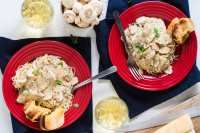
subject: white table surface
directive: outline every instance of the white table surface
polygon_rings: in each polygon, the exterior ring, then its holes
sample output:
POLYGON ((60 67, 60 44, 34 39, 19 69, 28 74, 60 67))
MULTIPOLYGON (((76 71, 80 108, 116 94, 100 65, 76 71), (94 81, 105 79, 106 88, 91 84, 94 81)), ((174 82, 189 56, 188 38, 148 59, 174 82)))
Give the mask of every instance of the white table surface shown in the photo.
MULTIPOLYGON (((20 13, 21 5, 24 0, 0 0, 0 36, 1 36, 13 39, 18 39, 32 37, 43 37, 50 36, 54 37, 59 36, 66 36, 71 34, 76 35, 83 36, 87 36, 91 37, 92 51, 91 50, 92 56, 92 76, 98 73, 99 60, 99 56, 96 45, 96 36, 94 30, 92 29, 85 31, 78 31, 72 27, 65 24, 61 15, 60 10, 59 0, 50 0, 53 6, 54 10, 54 17, 52 21, 47 30, 42 34, 37 31, 33 31, 27 28, 22 21, 20 13)), ((98 80, 93 83, 93 110, 98 101, 106 97, 111 96, 117 96, 117 95, 110 81, 108 80, 98 80)), ((0 131, 3 133, 12 133, 12 126, 9 112, 5 104, 2 93, 2 89, 0 89, 0 131)), ((199 10, 200 2, 199 0, 189 0, 190 6, 190 10, 191 16, 195 24, 198 38, 198 44, 200 44, 200 15, 198 11, 199 10)), ((112 132, 104 129, 96 123, 94 116, 93 118, 93 130, 95 133, 112 132)), ((200 52, 199 46, 198 51, 198 56, 197 63, 199 69, 200 67, 200 52)), ((104 7, 106 8, 108 0, 104 0, 104 7)), ((0 81, 2 80, 2 75, 0 71, 0 81)), ((103 16, 102 14, 102 18, 104 18, 106 10, 105 11, 103 16)), ((2 88, 2 83, 0 82, 0 88, 2 88)))

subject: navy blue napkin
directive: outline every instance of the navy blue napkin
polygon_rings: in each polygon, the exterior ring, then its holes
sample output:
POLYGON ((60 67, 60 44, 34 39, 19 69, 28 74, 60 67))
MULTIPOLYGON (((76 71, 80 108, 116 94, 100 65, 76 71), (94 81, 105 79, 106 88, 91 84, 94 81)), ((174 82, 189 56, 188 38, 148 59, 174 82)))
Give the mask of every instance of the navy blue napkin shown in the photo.
MULTIPOLYGON (((78 51, 84 58, 90 68, 91 68, 91 43, 90 38, 67 37, 52 38, 32 39, 11 40, 6 38, 1 38, 0 36, 0 67, 2 71, 3 72, 4 72, 6 65, 15 52, 16 52, 21 48, 26 45, 32 42, 42 40, 53 40, 58 41, 69 44, 70 46, 71 47, 78 51)), ((63 129, 57 130, 58 131, 53 131, 53 133, 61 133, 65 132, 74 133, 88 133, 92 132, 92 99, 87 109, 81 117, 75 122, 69 126, 63 129)), ((12 122, 13 132, 16 133, 37 133, 40 131, 36 131, 22 124, 12 116, 12 122)))
MULTIPOLYGON (((167 91, 157 92, 144 91, 136 89, 129 85, 118 76, 117 74, 113 74, 112 76, 107 77, 107 79, 110 79, 116 91, 121 98, 127 103, 129 110, 129 114, 131 118, 158 104, 175 96, 194 84, 199 81, 200 81, 200 73, 195 65, 190 73, 181 83, 167 91)), ((101 21, 99 25, 95 27, 96 34, 97 38, 97 44, 98 50, 100 54, 100 65, 99 70, 101 71, 111 66, 111 63, 108 52, 108 41, 109 35, 111 28, 114 23, 112 12, 117 9, 120 13, 126 9, 130 6, 140 2, 146 1, 148 0, 109 0, 109 1, 106 18, 105 20, 101 21)), ((189 16, 189 10, 188 1, 186 0, 163 0, 161 1, 166 2, 175 6, 180 9, 188 16, 189 16)))

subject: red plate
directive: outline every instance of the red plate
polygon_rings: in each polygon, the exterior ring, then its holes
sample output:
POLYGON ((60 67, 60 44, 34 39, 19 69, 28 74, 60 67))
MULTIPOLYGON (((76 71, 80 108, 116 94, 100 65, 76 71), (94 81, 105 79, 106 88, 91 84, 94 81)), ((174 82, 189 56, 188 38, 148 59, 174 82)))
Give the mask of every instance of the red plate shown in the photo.
MULTIPOLYGON (((16 103, 16 99, 18 94, 13 85, 12 86, 12 81, 11 79, 15 74, 16 69, 21 65, 22 65, 35 59, 36 57, 41 56, 45 54, 56 55, 62 57, 62 58, 66 63, 75 68, 76 72, 76 76, 78 77, 79 81, 81 81, 90 77, 90 71, 88 66, 81 55, 76 51, 68 46, 60 42, 45 40, 47 41, 40 41, 32 43, 26 46, 21 49, 12 57, 7 66, 4 73, 3 80, 3 93, 5 101, 10 111, 15 118, 25 125, 31 128, 38 130, 40 130, 39 125, 39 123, 34 123, 27 119, 25 116, 23 109, 23 105, 21 104, 16 103)), ((75 94, 73 99, 73 103, 77 103, 81 106, 78 108, 70 108, 65 114, 65 122, 63 126, 61 128, 65 127, 71 124, 75 121, 83 114, 87 107, 89 103, 91 98, 92 88, 92 84, 89 84, 78 90, 75 94)))
MULTIPOLYGON (((109 40, 109 54, 112 64, 117 66, 118 70, 118 75, 125 81, 132 86, 143 90, 156 91, 166 90, 182 81, 187 75, 190 71, 195 62, 197 53, 197 41, 195 33, 193 32, 190 36, 186 43, 181 46, 181 48, 177 49, 177 52, 179 56, 177 60, 174 61, 172 65, 173 67, 173 73, 169 75, 163 74, 161 74, 155 77, 156 76, 145 75, 145 80, 137 81, 131 74, 128 69, 127 63, 127 56, 125 52, 124 47, 121 40, 120 39, 120 34, 117 28, 116 24, 114 24, 111 30, 109 40)), ((180 10, 173 6, 163 2, 142 2, 144 3, 137 4, 131 7, 122 13, 120 16, 121 19, 124 27, 127 28, 129 24, 135 22, 136 18, 143 16, 155 17, 162 18, 165 22, 167 26, 171 20, 176 17, 186 17, 183 12, 180 11, 180 10)))

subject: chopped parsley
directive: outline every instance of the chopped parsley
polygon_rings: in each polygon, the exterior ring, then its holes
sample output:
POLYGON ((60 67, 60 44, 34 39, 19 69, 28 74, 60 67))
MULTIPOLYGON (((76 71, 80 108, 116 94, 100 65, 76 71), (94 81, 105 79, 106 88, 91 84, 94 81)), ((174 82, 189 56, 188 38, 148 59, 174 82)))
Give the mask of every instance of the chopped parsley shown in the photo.
POLYGON ((141 26, 137 23, 134 24, 138 27, 139 27, 141 26))
POLYGON ((156 38, 160 37, 160 33, 159 29, 155 28, 154 29, 154 33, 156 38))
POLYGON ((36 70, 33 70, 32 74, 35 76, 38 76, 40 73, 39 69, 34 69, 36 70))
POLYGON ((63 62, 59 62, 61 63, 57 64, 63 67, 63 62))
POLYGON ((139 43, 138 43, 134 45, 136 46, 135 47, 142 53, 144 53, 146 49, 139 43))
POLYGON ((56 85, 61 85, 62 83, 63 82, 59 80, 55 80, 56 85))

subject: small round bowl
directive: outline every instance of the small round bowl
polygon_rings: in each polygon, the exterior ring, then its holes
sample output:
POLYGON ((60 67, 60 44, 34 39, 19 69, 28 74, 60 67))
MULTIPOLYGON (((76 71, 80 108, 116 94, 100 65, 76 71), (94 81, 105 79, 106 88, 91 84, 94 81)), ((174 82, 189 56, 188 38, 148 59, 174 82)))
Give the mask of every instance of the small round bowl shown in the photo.
MULTIPOLYGON (((80 27, 74 23, 69 23, 64 20, 67 26, 69 26, 70 28, 73 28, 73 29, 84 30, 84 31, 87 31, 93 29, 94 26, 93 26, 91 24, 88 27, 80 27)), ((60 4, 61 6, 60 6, 61 12, 63 17, 64 9, 65 8, 64 5, 62 4, 62 2, 60 2, 60 4)), ((103 14, 103 10, 102 13, 98 16, 98 19, 102 20, 100 18, 102 17, 102 14, 103 14)), ((104 7, 103 7, 104 8, 104 7)), ((103 9, 104 10, 104 9, 103 9)))

